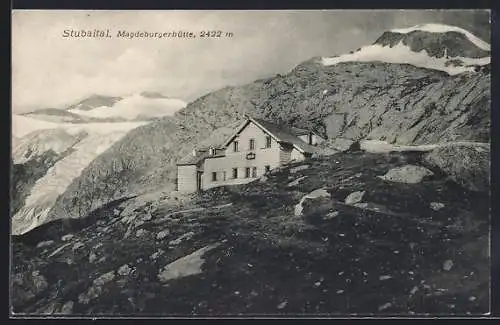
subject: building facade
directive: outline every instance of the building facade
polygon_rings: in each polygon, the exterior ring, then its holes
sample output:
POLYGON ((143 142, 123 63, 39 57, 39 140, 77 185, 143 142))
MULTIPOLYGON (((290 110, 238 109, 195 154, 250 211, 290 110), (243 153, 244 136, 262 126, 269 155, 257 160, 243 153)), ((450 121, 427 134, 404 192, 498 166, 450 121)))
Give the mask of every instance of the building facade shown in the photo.
POLYGON ((311 156, 315 151, 315 145, 324 140, 313 132, 302 129, 279 126, 264 120, 247 117, 234 134, 226 140, 222 148, 209 147, 204 149, 194 150, 192 154, 182 159, 177 165, 177 191, 189 193, 225 185, 243 184, 252 181, 273 169, 290 162, 303 160, 311 156))

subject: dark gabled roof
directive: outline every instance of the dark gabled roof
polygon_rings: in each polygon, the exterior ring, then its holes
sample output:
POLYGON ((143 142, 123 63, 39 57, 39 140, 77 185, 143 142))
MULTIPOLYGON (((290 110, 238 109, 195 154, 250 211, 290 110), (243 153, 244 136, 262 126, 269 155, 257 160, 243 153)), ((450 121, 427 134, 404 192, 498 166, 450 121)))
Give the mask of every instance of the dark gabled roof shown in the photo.
POLYGON ((293 133, 294 135, 298 136, 307 135, 314 132, 308 130, 295 127, 289 127, 289 128, 293 133))
POLYGON ((309 153, 313 153, 317 150, 314 146, 310 145, 298 137, 298 136, 311 133, 309 131, 293 127, 290 127, 282 125, 277 125, 273 123, 260 119, 252 119, 266 129, 270 133, 276 137, 278 142, 282 142, 290 144, 297 148, 300 151, 309 153))
POLYGON ((225 145, 228 145, 232 139, 248 125, 248 123, 252 122, 255 124, 265 132, 272 136, 278 142, 290 144, 297 148, 300 151, 308 153, 313 153, 317 150, 314 146, 310 145, 298 137, 298 136, 311 133, 310 131, 298 128, 275 124, 265 120, 261 119, 252 118, 248 117, 247 121, 241 125, 237 132, 226 141, 225 145))
MULTIPOLYGON (((297 137, 311 133, 315 134, 314 132, 304 129, 282 125, 278 125, 262 119, 247 117, 247 120, 241 124, 236 132, 226 140, 224 147, 226 147, 249 123, 253 123, 275 139, 278 142, 292 145, 300 151, 306 153, 312 153, 316 152, 316 148, 297 137)), ((192 154, 187 155, 180 160, 176 165, 197 165, 208 158, 221 157, 225 155, 225 148, 219 148, 215 148, 215 154, 212 156, 209 155, 209 148, 202 148, 197 149, 196 156, 192 154)))

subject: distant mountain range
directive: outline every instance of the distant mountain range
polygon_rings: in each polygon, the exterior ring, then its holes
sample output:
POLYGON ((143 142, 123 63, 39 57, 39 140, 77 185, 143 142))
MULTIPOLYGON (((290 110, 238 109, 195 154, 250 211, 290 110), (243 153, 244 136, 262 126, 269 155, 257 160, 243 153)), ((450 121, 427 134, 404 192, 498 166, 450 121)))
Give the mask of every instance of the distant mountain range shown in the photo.
POLYGON ((157 92, 151 92, 146 91, 126 97, 119 97, 100 95, 93 95, 67 107, 62 109, 56 108, 44 108, 22 114, 24 116, 46 121, 54 122, 77 123, 112 122, 137 121, 145 121, 173 114, 176 111, 186 106, 186 103, 182 100, 170 98, 157 92))

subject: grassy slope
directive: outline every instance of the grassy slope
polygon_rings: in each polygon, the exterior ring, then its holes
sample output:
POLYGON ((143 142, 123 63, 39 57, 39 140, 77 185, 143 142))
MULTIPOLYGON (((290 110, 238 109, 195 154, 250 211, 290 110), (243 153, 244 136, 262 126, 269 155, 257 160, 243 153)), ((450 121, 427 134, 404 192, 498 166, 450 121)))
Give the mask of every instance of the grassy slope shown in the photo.
MULTIPOLYGON (((52 257, 47 256, 64 244, 58 237, 50 247, 36 248, 15 241, 14 273, 26 275, 38 269, 50 285, 33 299, 24 299, 19 295, 14 297, 14 310, 18 312, 39 313, 52 307, 57 311, 62 303, 74 301, 74 314, 116 313, 125 314, 212 314, 395 313, 483 313, 488 311, 489 260, 488 253, 489 193, 480 192, 472 193, 447 180, 438 170, 434 176, 418 184, 387 183, 376 177, 385 174, 390 168, 410 163, 421 164, 419 154, 370 154, 357 152, 316 159, 307 163, 310 167, 294 173, 287 167, 270 175, 267 181, 210 190, 188 201, 147 202, 130 215, 119 215, 111 209, 101 211, 101 220, 75 233, 68 246, 52 257), (163 266, 202 247, 215 242, 222 244, 204 255, 203 273, 171 281, 166 287, 158 281, 157 274, 163 266), (92 280, 104 273, 115 271, 126 262, 136 271, 126 277, 118 275, 103 287, 101 295, 87 304, 78 303, 78 296, 92 285, 92 280), (305 201, 304 217, 294 217, 294 207, 304 195, 318 188, 326 188, 332 197, 305 201), (363 199, 370 209, 344 205, 343 201, 348 194, 360 190, 366 191, 363 199), (129 226, 124 220, 130 217, 133 223, 146 217, 149 210, 153 218, 131 228, 131 236, 123 238, 129 226), (194 235, 176 245, 168 243, 191 230, 194 235), (441 202, 445 207, 436 212, 430 208, 430 202, 441 202), (166 229, 170 232, 165 239, 155 240, 156 233, 166 229), (444 271, 442 263, 447 260, 453 260, 452 270, 444 271), (208 209, 175 214, 171 212, 201 207, 208 209), (304 176, 298 186, 288 188, 287 183, 304 176), (154 262, 149 256, 161 249, 165 252, 154 262), (72 252, 71 246, 80 241, 84 246, 72 252), (337 217, 324 218, 331 211, 338 211, 337 217), (89 263, 90 252, 96 253, 96 261, 89 263), (139 229, 147 230, 141 237, 134 236, 139 229), (214 209, 209 208, 229 203, 233 205, 214 209), (379 280, 384 275, 392 276, 387 280, 379 280)), ((29 287, 28 279, 23 288, 29 287)))

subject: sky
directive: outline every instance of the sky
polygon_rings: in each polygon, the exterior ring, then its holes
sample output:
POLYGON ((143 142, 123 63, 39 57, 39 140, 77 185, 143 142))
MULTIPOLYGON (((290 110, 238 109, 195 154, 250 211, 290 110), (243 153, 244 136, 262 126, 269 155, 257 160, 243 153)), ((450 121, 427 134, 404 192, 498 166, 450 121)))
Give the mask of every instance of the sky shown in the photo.
POLYGON ((462 27, 490 43, 489 12, 468 10, 348 10, 227 11, 84 11, 14 10, 12 14, 12 109, 14 114, 44 108, 63 108, 93 94, 116 96, 127 96, 144 91, 154 91, 189 102, 209 92, 228 86, 240 85, 280 73, 286 73, 298 64, 313 57, 339 55, 372 43, 385 31, 425 23, 441 23, 462 27), (233 37, 224 37, 217 39, 196 38, 192 39, 123 39, 115 37, 118 30, 157 32, 185 31, 197 33, 207 30, 219 30, 233 33, 233 37), (82 30, 109 29, 113 37, 101 39, 63 38, 63 30, 82 30))

